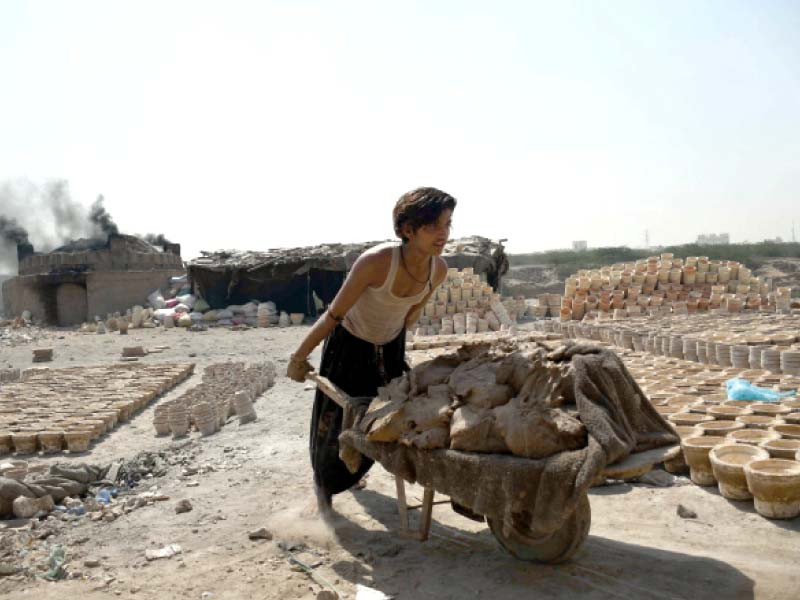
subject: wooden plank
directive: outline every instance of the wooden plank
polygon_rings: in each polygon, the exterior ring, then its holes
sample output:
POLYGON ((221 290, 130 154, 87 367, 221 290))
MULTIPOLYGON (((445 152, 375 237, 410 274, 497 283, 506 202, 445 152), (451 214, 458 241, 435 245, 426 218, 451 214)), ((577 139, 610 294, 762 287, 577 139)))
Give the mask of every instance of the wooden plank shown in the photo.
POLYGON ((433 488, 424 488, 423 504, 419 528, 419 536, 420 541, 427 541, 431 524, 433 504, 435 492, 433 488))
POLYGON ((306 375, 306 378, 316 383, 317 387, 326 395, 344 409, 351 407, 350 396, 327 378, 314 372, 312 372, 306 375))
POLYGON ((672 445, 632 454, 620 462, 605 466, 604 474, 606 478, 619 479, 626 479, 636 477, 644 474, 651 470, 654 465, 670 460, 677 457, 681 451, 680 445, 672 445))

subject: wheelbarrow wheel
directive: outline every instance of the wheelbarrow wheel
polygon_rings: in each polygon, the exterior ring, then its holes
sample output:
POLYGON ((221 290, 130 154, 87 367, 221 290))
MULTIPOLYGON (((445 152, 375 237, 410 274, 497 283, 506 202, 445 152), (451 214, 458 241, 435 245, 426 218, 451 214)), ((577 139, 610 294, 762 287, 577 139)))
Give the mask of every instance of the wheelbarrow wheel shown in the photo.
POLYGON ((588 496, 584 495, 578 504, 575 510, 566 520, 560 529, 544 540, 530 537, 528 526, 521 515, 513 521, 508 528, 504 527, 503 520, 487 517, 487 522, 492 533, 503 548, 518 559, 553 564, 561 563, 569 559, 581 546, 587 537, 591 522, 591 509, 588 496))

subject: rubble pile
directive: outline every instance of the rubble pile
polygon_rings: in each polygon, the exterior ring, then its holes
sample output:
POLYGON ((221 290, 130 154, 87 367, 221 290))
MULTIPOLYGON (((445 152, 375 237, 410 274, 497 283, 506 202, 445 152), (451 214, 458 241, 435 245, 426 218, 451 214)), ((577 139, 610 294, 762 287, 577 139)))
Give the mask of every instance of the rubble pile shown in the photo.
POLYGON ((652 257, 631 263, 619 263, 593 270, 581 270, 566 280, 560 315, 562 320, 582 320, 585 316, 617 319, 648 314, 654 316, 672 314, 680 315, 708 311, 738 313, 745 309, 787 312, 791 306, 791 288, 779 287, 772 291, 767 283, 752 274, 751 270, 736 261, 710 260, 706 257, 675 258, 671 253, 665 253, 658 257, 652 257))
POLYGON ((410 372, 379 389, 379 396, 373 400, 360 424, 369 441, 399 443, 423 449, 445 448, 484 453, 507 453, 529 458, 544 458, 565 450, 584 447, 587 442, 586 429, 577 417, 577 411, 571 394, 569 364, 548 361, 544 347, 534 343, 525 348, 513 345, 484 345, 464 346, 454 353, 444 354, 415 366, 410 372))
POLYGON ((800 376, 800 311, 793 311, 789 314, 768 314, 754 311, 735 315, 706 313, 682 318, 640 318, 623 321, 589 322, 582 323, 547 321, 538 322, 534 325, 538 331, 558 333, 570 337, 579 337, 604 342, 625 349, 682 359, 702 364, 749 369, 800 376))
POLYGON ((165 435, 172 434, 176 439, 185 436, 193 428, 205 436, 210 435, 219 430, 231 416, 237 415, 241 424, 249 422, 256 418, 252 404, 255 399, 275 384, 276 370, 274 364, 270 362, 257 363, 247 365, 243 362, 216 363, 205 368, 201 383, 184 392, 181 396, 157 406, 154 414, 153 423, 157 435, 165 435))
POLYGON ((85 451, 91 442, 125 421, 159 396, 170 390, 192 374, 194 364, 123 365, 54 369, 28 369, 23 372, 19 381, 6 383, 0 388, 0 455, 14 452, 18 454, 53 453, 66 449, 72 452, 85 451))

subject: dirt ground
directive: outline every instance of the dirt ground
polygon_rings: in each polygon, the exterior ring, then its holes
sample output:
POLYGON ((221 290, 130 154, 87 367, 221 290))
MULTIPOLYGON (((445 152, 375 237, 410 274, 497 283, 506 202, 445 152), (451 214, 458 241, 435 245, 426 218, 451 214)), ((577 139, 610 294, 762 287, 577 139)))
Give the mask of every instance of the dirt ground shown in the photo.
MULTIPOLYGON (((446 503, 435 506, 431 539, 424 544, 394 536, 397 521, 393 479, 378 465, 370 472, 364 489, 344 493, 334 498, 335 524, 329 526, 307 510, 314 505, 306 440, 313 392, 283 376, 287 358, 307 329, 303 327, 234 331, 134 330, 128 337, 49 330, 38 342, 0 348, 0 366, 30 367, 32 348, 47 345, 56 349, 52 367, 100 364, 117 361, 123 345, 168 346, 163 352, 145 357, 142 362, 196 362, 196 374, 166 398, 196 384, 204 365, 231 359, 275 361, 279 374, 276 384, 256 402, 259 420, 244 426, 231 422, 215 435, 178 442, 155 437, 152 422, 154 404, 97 442, 88 456, 46 459, 100 463, 131 456, 142 450, 163 450, 175 459, 165 475, 150 482, 171 499, 130 512, 110 523, 78 519, 37 545, 63 544, 73 578, 52 582, 22 576, 0 577, 0 595, 9 598, 57 598, 127 596, 138 598, 316 598, 324 580, 346 598, 356 598, 358 584, 397 598, 670 598, 689 599, 800 598, 800 518, 787 522, 766 520, 755 513, 751 503, 728 502, 713 489, 689 485, 655 488, 640 484, 622 484, 596 488, 589 494, 593 513, 590 538, 570 563, 554 567, 525 563, 512 558, 499 547, 486 526, 460 517, 446 503), (175 543, 183 548, 180 556, 147 562, 144 551, 175 543), (266 526, 273 540, 249 540, 248 532, 266 526), (696 511, 698 519, 683 519, 675 512, 679 503, 696 511), (292 555, 311 567, 317 582, 289 561, 292 555), (188 498, 194 509, 176 515, 175 503, 188 498), (100 566, 85 566, 86 559, 97 560, 100 566)), ((0 522, 0 537, 11 528, 30 528, 26 521, 0 522)), ((422 489, 411 487, 408 503, 419 503, 422 489)), ((318 351, 311 360, 318 365, 318 351)))

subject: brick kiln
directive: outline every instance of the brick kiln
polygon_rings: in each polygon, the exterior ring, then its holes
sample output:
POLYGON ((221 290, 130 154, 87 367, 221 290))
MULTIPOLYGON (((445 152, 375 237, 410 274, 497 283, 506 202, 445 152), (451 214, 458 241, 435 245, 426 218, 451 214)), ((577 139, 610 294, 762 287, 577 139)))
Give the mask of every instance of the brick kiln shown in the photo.
POLYGON ((106 241, 92 240, 79 240, 48 253, 37 253, 31 244, 18 244, 18 276, 4 282, 2 288, 4 311, 7 316, 18 315, 27 309, 35 319, 61 326, 76 325, 99 316, 104 317, 109 313, 124 311, 134 305, 143 303, 149 293, 167 284, 171 276, 181 275, 184 271, 179 244, 166 244, 156 247, 134 236, 112 233, 106 241))

